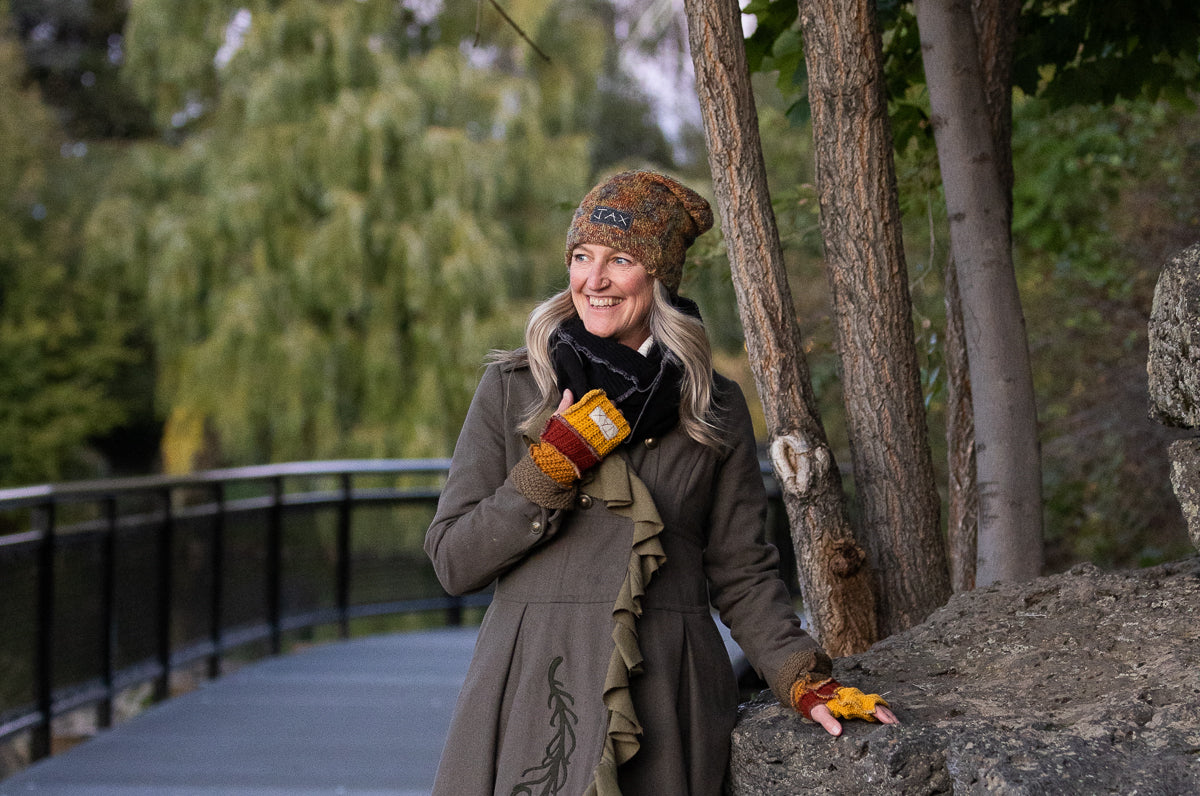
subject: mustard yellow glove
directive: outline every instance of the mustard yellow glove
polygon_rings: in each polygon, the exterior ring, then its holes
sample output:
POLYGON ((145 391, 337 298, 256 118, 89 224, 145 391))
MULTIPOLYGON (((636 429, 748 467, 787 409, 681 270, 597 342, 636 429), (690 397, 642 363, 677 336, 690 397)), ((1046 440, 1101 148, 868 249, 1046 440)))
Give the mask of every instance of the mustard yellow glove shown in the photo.
POLYGON ((825 703, 834 717, 846 719, 864 719, 870 721, 876 721, 874 712, 877 705, 889 706, 887 702, 878 694, 865 694, 857 688, 849 687, 840 687, 836 692, 834 698, 825 703))
POLYGON ((562 486, 569 487, 586 471, 598 463, 630 435, 630 427, 622 414, 601 389, 594 389, 562 412, 552 415, 540 436, 540 441, 529 448, 531 457, 541 470, 562 486))
POLYGON ((829 708, 832 715, 838 718, 852 719, 856 718, 875 721, 874 711, 877 705, 889 706, 887 702, 878 694, 865 694, 857 688, 845 687, 832 678, 814 681, 802 676, 792 685, 791 694, 793 707, 806 718, 811 719, 811 710, 818 705, 824 704, 829 708))

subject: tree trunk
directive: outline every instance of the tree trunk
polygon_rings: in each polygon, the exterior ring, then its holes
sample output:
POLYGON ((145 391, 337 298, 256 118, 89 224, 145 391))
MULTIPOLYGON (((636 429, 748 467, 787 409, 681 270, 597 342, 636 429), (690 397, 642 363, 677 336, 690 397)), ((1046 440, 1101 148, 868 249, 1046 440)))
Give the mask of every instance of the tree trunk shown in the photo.
POLYGON ((771 205, 736 0, 685 0, 691 49, 712 175, 750 360, 767 421, 772 464, 780 482, 792 532, 805 607, 812 631, 831 655, 841 656, 864 650, 876 639, 874 603, 865 557, 846 518, 840 478, 819 417, 784 268, 781 246, 771 205))
POLYGON ((1006 199, 1005 205, 1011 229, 1012 195, 1014 177, 1012 159, 1012 70, 1020 4, 1012 0, 972 0, 971 10, 978 47, 978 55, 982 76, 998 176, 1006 199))
POLYGON ((947 532, 952 590, 956 593, 974 589, 976 574, 978 516, 978 494, 972 397, 961 302, 955 265, 951 257, 946 269, 944 301, 947 315, 946 328, 943 342, 947 377, 946 433, 948 451, 947 532))
POLYGON ((940 502, 933 470, 916 350, 893 157, 893 144, 884 85, 881 42, 873 0, 801 0, 799 8, 809 80, 818 192, 828 280, 831 287, 856 488, 861 516, 860 534, 867 540, 876 581, 879 631, 884 636, 912 627, 945 602, 951 593, 946 553, 939 520, 940 502))
MULTIPOLYGON (((948 262, 945 277, 946 332, 943 341, 948 382, 946 416, 946 435, 948 454, 947 538, 949 547, 952 589, 956 592, 971 590, 975 584, 978 524, 978 495, 973 414, 968 362, 956 268, 952 258, 948 262)), ((972 9, 998 172, 1005 194, 1010 229, 1013 179, 1011 148, 1011 75, 1019 5, 1011 0, 972 0, 972 9)))
POLYGON ((1041 566, 1041 473, 1034 397, 1025 328, 1012 262, 1008 202, 1001 180, 991 129, 970 0, 918 0, 915 5, 931 106, 932 120, 950 222, 951 250, 958 272, 974 408, 979 499, 979 527, 976 584, 1037 577, 1041 566))

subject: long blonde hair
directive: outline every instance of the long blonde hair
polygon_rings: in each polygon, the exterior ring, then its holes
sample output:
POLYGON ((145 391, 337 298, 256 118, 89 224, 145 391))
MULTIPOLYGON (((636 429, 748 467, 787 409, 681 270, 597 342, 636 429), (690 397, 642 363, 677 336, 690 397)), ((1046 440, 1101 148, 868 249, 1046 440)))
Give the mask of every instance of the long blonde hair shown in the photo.
MULTIPOLYGON (((669 291, 656 279, 648 319, 652 338, 673 355, 683 366, 680 401, 680 424, 687 435, 701 444, 719 449, 728 444, 715 418, 719 407, 714 392, 711 348, 702 321, 672 306, 669 291)), ((493 351, 489 359, 494 362, 528 365, 539 391, 540 401, 529 408, 518 430, 531 436, 539 431, 530 427, 535 419, 558 405, 561 397, 550 354, 550 337, 561 323, 577 314, 568 288, 541 302, 530 314, 525 331, 525 348, 512 351, 493 351)))

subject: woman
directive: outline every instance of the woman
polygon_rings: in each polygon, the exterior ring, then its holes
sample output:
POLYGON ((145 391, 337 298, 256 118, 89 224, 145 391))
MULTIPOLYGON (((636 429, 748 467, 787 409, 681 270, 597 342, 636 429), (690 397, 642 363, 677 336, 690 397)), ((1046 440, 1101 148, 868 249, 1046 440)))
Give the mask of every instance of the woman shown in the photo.
POLYGON ((878 697, 843 688, 829 678, 831 661, 802 628, 776 569, 778 552, 761 538, 766 503, 749 413, 739 388, 711 370, 711 350, 695 304, 677 294, 687 247, 712 225, 712 210, 702 197, 668 176, 639 170, 616 175, 590 191, 574 214, 565 245, 570 286, 532 311, 524 349, 500 354, 482 377, 455 451, 451 471, 424 546, 445 589, 455 595, 497 584, 457 706, 434 792, 452 796, 495 794, 718 794, 737 708, 737 688, 725 647, 710 614, 710 601, 751 662, 780 698, 838 735, 837 715, 897 721, 878 697))

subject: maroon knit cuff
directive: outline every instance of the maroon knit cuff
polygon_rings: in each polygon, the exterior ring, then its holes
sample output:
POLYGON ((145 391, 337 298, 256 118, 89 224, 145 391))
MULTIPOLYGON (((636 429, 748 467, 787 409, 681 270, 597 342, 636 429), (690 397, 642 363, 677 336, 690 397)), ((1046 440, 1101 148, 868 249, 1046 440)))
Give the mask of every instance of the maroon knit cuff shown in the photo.
POLYGON ((818 705, 827 703, 834 697, 841 686, 836 680, 830 679, 816 689, 805 691, 795 703, 795 709, 799 711, 804 718, 811 719, 811 711, 818 705))
POLYGON ((541 436, 541 440, 552 445, 571 461, 581 473, 598 464, 600 460, 596 452, 588 443, 561 415, 556 414, 551 416, 541 436))

